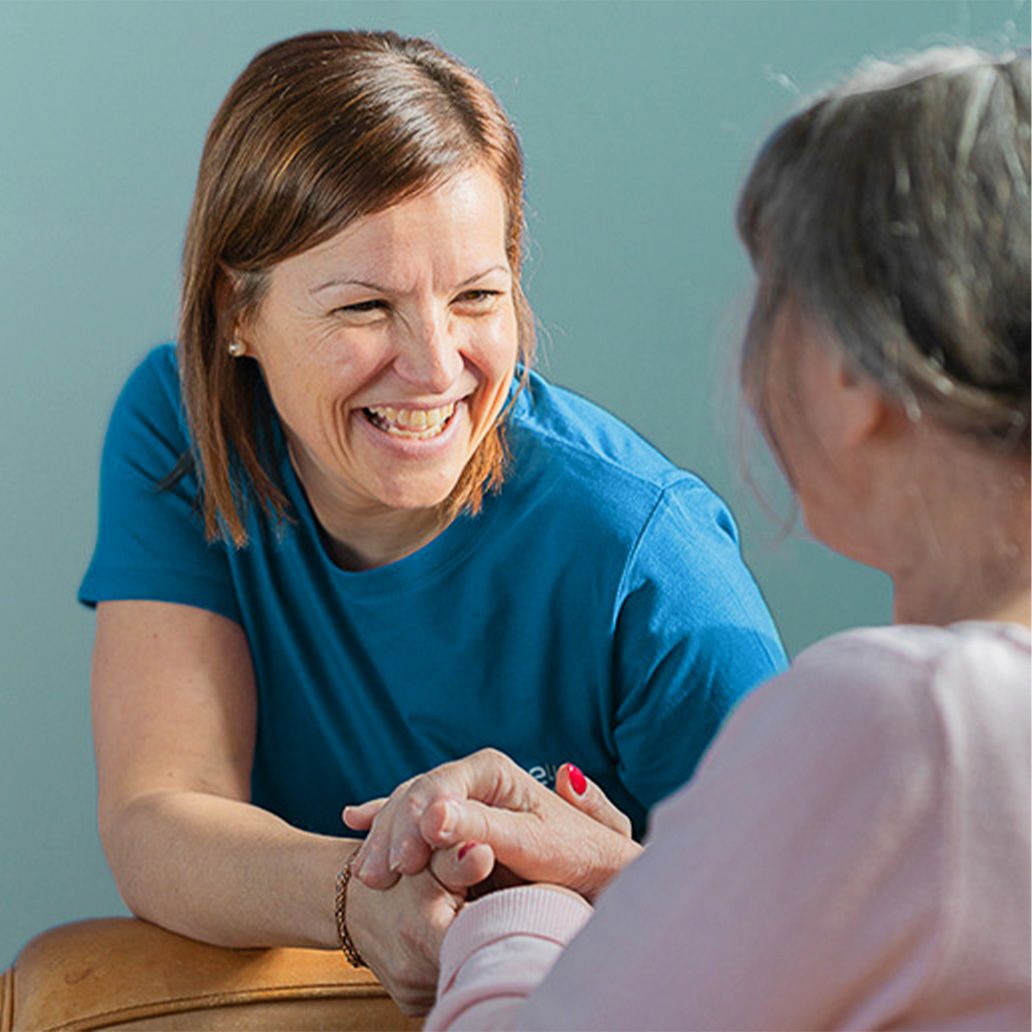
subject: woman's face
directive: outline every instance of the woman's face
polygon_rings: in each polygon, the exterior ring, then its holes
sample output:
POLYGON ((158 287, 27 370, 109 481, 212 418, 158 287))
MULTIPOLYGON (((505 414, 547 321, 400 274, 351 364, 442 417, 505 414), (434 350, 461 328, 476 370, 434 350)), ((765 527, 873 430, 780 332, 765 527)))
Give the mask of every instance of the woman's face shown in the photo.
POLYGON ((879 565, 870 511, 872 492, 871 464, 873 456, 868 434, 879 405, 878 393, 869 382, 852 374, 837 346, 791 301, 784 303, 771 325, 765 390, 766 431, 770 445, 799 502, 807 528, 815 538, 841 554, 875 566, 879 565))
POLYGON ((435 507, 450 495, 471 456, 490 430, 505 401, 517 357, 518 339, 512 273, 506 253, 506 207, 502 189, 493 174, 476 168, 456 175, 439 187, 376 214, 363 217, 326 242, 275 266, 255 321, 240 327, 238 337, 259 364, 288 439, 295 467, 320 514, 334 521, 384 511, 435 507))

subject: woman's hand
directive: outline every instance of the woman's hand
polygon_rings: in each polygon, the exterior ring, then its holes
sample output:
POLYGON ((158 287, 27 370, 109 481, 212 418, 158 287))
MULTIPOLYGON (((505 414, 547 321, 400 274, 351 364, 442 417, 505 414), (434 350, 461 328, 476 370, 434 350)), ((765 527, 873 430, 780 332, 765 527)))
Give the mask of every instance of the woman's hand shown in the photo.
POLYGON ((429 863, 433 850, 465 845, 464 858, 485 866, 493 858, 522 880, 563 884, 591 901, 612 877, 638 855, 640 847, 630 839, 630 821, 608 801, 600 789, 567 764, 561 768, 554 794, 497 750, 487 749, 403 783, 387 801, 377 800, 344 810, 345 824, 357 830, 372 828, 355 861, 355 876, 371 888, 385 889, 395 884, 399 875, 418 873, 429 863))
POLYGON ((399 880, 387 892, 373 891, 354 878, 348 886, 346 912, 349 932, 358 951, 404 1013, 415 1016, 426 1013, 434 1003, 441 941, 452 920, 465 901, 466 888, 487 878, 494 860, 487 850, 467 851, 459 858, 460 848, 454 848, 435 853, 428 867, 419 873, 399 880))

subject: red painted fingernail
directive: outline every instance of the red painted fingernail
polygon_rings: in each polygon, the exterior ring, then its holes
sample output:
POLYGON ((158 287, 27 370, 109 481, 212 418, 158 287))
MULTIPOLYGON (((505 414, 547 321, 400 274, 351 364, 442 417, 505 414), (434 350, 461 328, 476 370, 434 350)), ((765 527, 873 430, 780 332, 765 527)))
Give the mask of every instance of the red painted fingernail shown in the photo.
POLYGON ((459 850, 457 856, 460 861, 478 844, 472 841, 464 844, 459 850))
POLYGON ((587 781, 584 775, 579 768, 572 764, 568 764, 568 775, 570 784, 574 792, 578 795, 583 795, 587 789, 587 781))

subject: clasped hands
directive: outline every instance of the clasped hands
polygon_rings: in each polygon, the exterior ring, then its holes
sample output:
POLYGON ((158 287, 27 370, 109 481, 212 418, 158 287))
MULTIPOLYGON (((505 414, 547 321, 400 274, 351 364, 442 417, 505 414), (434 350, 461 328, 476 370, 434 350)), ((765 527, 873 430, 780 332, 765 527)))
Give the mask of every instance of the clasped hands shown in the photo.
POLYGON ((498 750, 486 749, 402 783, 389 797, 345 808, 342 816, 348 828, 370 832, 353 860, 347 912, 350 933, 359 951, 401 1008, 408 1014, 423 1014, 433 1005, 440 946, 447 928, 466 901, 493 890, 523 883, 543 883, 558 891, 574 891, 591 902, 613 876, 634 859, 642 849, 632 840, 630 822, 593 782, 587 781, 566 764, 559 769, 553 793, 498 750))

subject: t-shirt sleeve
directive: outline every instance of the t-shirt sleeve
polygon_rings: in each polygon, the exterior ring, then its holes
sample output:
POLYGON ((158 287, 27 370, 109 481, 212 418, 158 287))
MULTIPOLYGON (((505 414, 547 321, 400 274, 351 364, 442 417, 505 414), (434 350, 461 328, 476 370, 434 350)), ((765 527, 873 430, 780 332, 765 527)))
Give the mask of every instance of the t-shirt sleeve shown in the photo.
POLYGON ((741 557, 735 525, 725 504, 703 484, 691 477, 669 486, 659 498, 628 561, 618 593, 614 637, 615 746, 621 779, 630 793, 648 809, 688 780, 708 745, 736 703, 754 687, 784 669, 785 655, 760 591, 741 557))
POLYGON ((503 926, 497 915, 472 910, 447 933, 442 958, 450 962, 432 1024, 471 1027, 478 1010, 497 1028, 643 1028, 772 1029, 893 1027, 930 982, 941 955, 950 824, 942 781, 947 754, 938 715, 921 682, 922 670, 897 656, 848 641, 821 650, 742 701, 688 785, 658 809, 648 848, 601 894, 594 916, 556 959, 564 920, 514 913, 503 926), (534 960, 536 976, 516 984, 506 951, 534 960))
POLYGON ((224 545, 205 541, 202 517, 197 504, 198 490, 196 477, 191 470, 169 487, 160 486, 190 449, 180 399, 177 370, 172 349, 168 346, 153 350, 129 378, 115 405, 103 446, 100 478, 98 532, 94 553, 77 595, 80 602, 90 606, 102 601, 135 599, 179 603, 210 610, 240 623, 241 619, 224 545))

